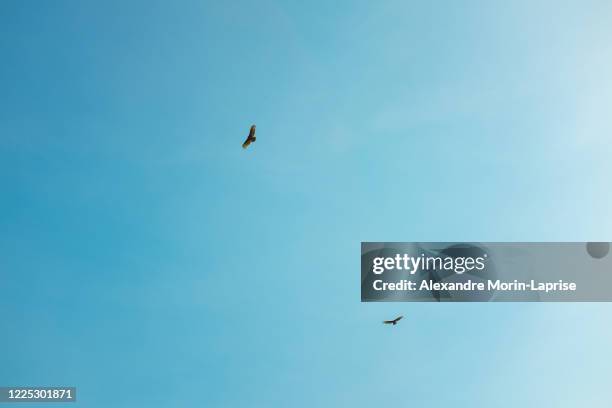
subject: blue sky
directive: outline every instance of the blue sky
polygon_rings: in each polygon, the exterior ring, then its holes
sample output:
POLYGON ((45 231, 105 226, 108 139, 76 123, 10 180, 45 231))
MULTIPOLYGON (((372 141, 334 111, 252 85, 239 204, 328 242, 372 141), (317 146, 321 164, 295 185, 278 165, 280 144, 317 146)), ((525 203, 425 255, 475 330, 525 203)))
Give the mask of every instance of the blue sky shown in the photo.
POLYGON ((607 1, 348 2, 64 1, 6 1, 0 2, 0 286, 0 385, 76 385, 83 407, 252 407, 375 406, 544 407, 610 407, 610 305, 604 304, 360 304, 360 241, 611 241, 611 193, 612 7, 607 1), (257 123, 258 141, 247 152, 239 148, 252 123, 257 123), (380 320, 404 313, 401 326, 382 327, 380 320))

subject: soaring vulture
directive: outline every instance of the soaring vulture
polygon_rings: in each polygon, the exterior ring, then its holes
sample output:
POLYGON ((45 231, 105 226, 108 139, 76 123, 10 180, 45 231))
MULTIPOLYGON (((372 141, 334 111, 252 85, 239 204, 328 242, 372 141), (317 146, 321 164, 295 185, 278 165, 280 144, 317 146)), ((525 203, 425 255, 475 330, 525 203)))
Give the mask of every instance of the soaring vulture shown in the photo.
POLYGON ((400 316, 392 320, 387 320, 382 322, 385 324, 389 324, 396 325, 400 319, 401 320, 403 317, 404 316, 400 316))
POLYGON ((245 149, 252 143, 256 141, 256 137, 255 134, 256 130, 256 126, 254 125, 252 125, 250 129, 249 135, 242 145, 243 149, 245 149))

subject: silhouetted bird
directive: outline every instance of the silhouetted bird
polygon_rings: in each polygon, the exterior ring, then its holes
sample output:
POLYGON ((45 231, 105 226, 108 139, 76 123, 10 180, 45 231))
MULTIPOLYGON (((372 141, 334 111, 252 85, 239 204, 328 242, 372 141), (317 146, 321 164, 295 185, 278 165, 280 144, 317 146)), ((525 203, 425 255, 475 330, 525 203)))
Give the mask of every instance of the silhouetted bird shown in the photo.
POLYGON ((403 317, 404 316, 400 316, 392 320, 387 320, 382 322, 385 324, 389 324, 396 325, 400 319, 401 320, 403 317))
POLYGON ((252 125, 250 129, 249 135, 242 145, 243 148, 245 149, 252 143, 256 141, 255 133, 256 131, 256 126, 254 125, 252 125))

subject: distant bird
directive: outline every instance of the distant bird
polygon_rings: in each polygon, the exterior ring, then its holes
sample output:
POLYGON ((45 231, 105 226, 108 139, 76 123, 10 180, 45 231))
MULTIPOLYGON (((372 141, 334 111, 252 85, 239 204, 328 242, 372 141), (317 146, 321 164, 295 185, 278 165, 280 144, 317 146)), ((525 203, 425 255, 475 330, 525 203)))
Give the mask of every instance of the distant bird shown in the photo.
POLYGON ((382 322, 385 324, 389 324, 396 325, 400 319, 401 320, 403 317, 404 316, 400 316, 392 320, 387 320, 382 322))
POLYGON ((242 145, 243 149, 245 149, 252 143, 256 141, 256 137, 255 134, 256 130, 256 126, 254 125, 252 125, 250 129, 249 135, 242 145))

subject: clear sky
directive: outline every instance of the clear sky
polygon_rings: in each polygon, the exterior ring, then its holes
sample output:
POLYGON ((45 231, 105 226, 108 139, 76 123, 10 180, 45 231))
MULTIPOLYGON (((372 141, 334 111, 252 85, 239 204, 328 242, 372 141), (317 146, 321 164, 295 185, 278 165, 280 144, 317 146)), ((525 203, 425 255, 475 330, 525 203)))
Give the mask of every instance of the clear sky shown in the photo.
POLYGON ((3 0, 0 9, 0 385, 75 385, 82 407, 501 407, 611 407, 610 369, 612 336, 610 304, 360 304, 360 241, 612 241, 612 143, 612 4, 608 1, 252 1, 59 1, 3 0), (252 123, 257 123, 258 141, 246 152, 240 146, 252 123), (379 321, 401 314, 406 318, 396 327, 383 326, 379 321))

